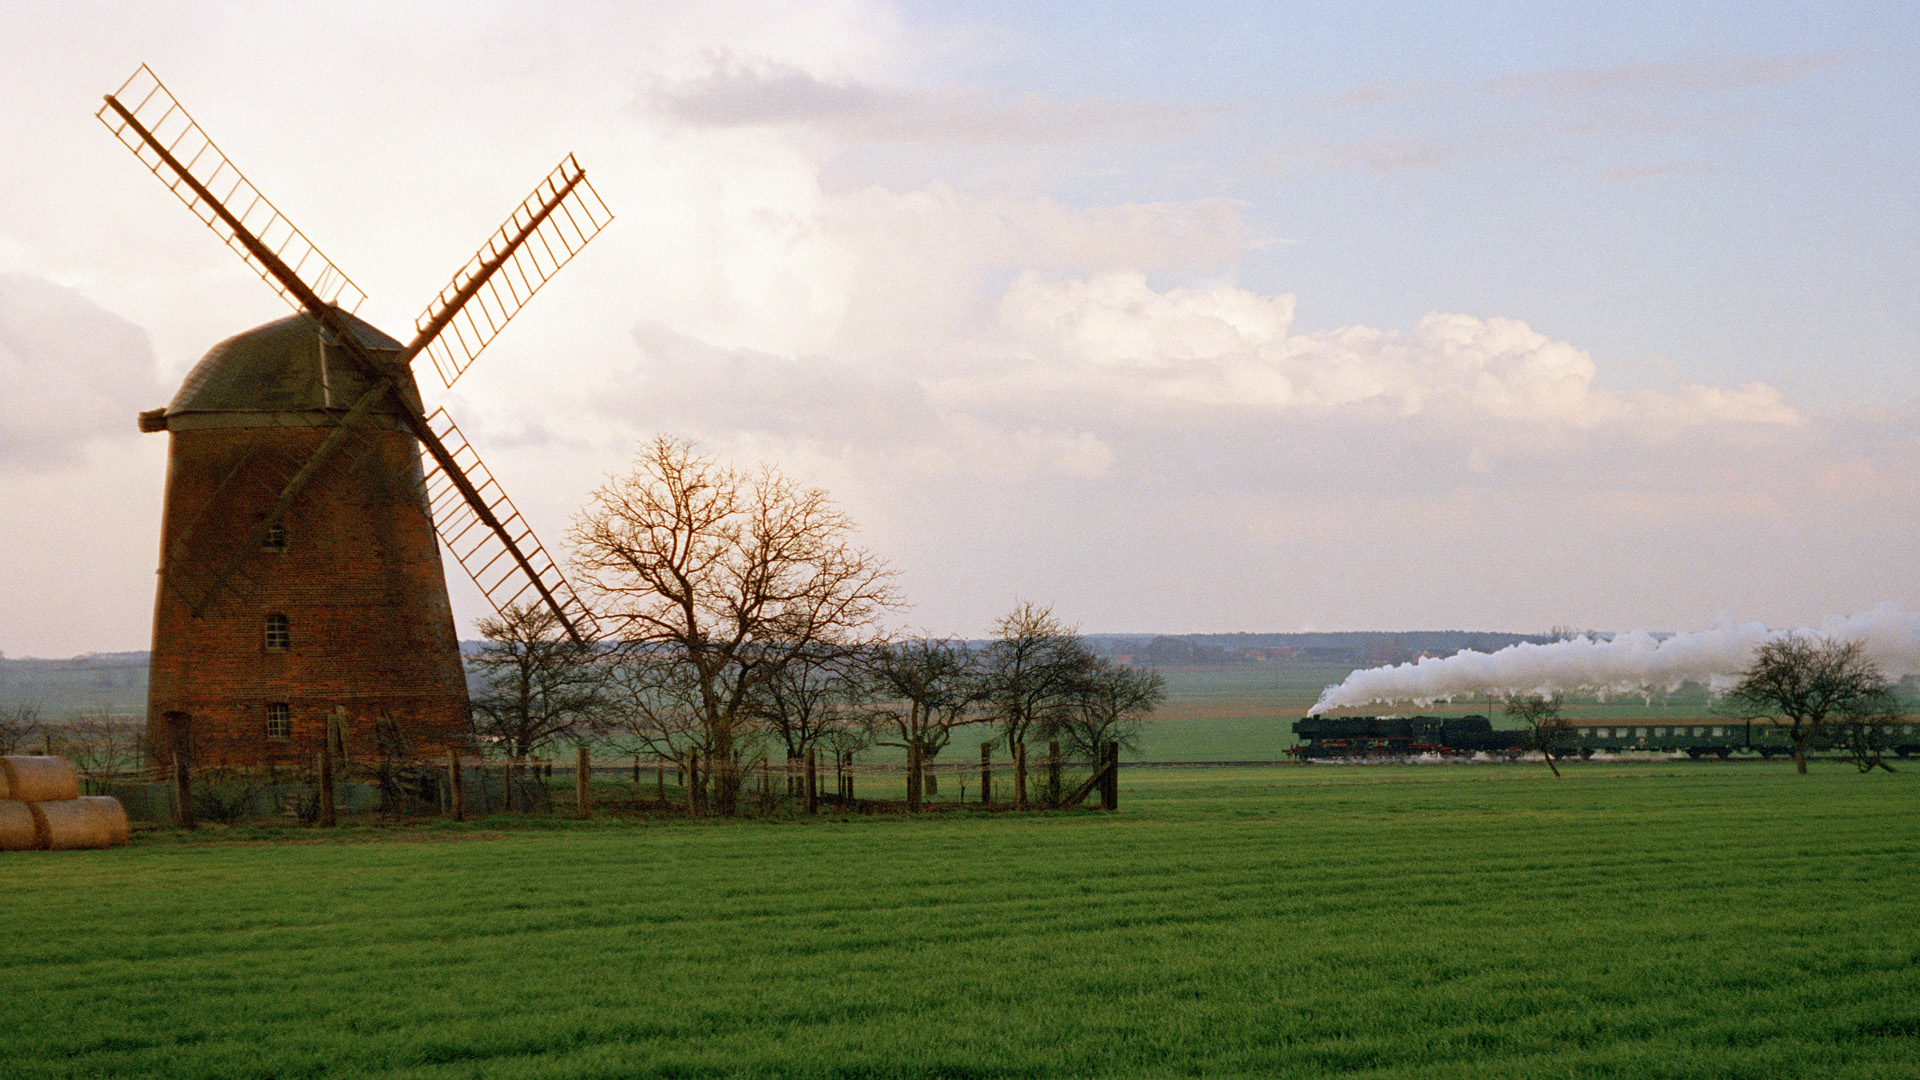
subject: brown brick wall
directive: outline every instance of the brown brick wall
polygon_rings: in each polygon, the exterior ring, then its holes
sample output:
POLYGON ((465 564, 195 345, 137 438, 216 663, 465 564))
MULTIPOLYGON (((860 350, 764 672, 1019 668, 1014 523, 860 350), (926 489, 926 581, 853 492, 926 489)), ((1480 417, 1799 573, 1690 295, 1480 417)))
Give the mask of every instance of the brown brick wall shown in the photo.
POLYGON ((308 759, 319 750, 328 712, 342 704, 348 712, 349 750, 357 759, 373 754, 376 721, 391 719, 414 754, 434 754, 469 743, 468 698, 437 540, 422 500, 417 443, 405 432, 374 428, 358 432, 284 515, 288 543, 282 553, 260 548, 261 522, 289 478, 330 430, 313 427, 196 429, 172 432, 150 678, 149 735, 164 759, 170 738, 164 716, 173 711, 191 715, 195 758, 202 764, 259 764, 274 759, 308 759), (290 705, 292 738, 268 740, 265 707, 274 701, 290 705), (234 552, 244 551, 242 568, 198 615, 193 610, 234 552), (268 613, 285 614, 292 644, 286 651, 268 650, 265 630, 268 613))

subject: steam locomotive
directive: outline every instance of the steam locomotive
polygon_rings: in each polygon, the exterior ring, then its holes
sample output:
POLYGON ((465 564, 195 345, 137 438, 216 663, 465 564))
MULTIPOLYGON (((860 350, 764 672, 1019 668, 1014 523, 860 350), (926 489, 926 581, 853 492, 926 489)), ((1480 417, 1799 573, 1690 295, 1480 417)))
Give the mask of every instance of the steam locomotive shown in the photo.
MULTIPOLYGON (((1494 729, 1485 715, 1456 717, 1306 717, 1292 725, 1300 743, 1286 752, 1297 759, 1332 759, 1429 755, 1465 758, 1479 753, 1516 758, 1526 747, 1527 737, 1524 731, 1494 729)), ((1597 751, 1684 753, 1695 759, 1710 755, 1726 759, 1736 752, 1757 754, 1763 758, 1791 755, 1793 747, 1786 727, 1768 722, 1696 717, 1688 723, 1632 722, 1576 723, 1555 755, 1589 757, 1597 751)), ((1920 753, 1920 725, 1900 722, 1884 732, 1889 751, 1903 758, 1920 753)), ((1832 750, 1831 743, 1816 738, 1814 750, 1832 750)))
POLYGON ((1460 717, 1306 717, 1294 723, 1293 730, 1300 743, 1286 752, 1299 759, 1319 759, 1410 756, 1433 753, 1445 756, 1470 756, 1482 752, 1492 755, 1518 755, 1526 746, 1525 732, 1495 730, 1486 716, 1472 715, 1460 717))

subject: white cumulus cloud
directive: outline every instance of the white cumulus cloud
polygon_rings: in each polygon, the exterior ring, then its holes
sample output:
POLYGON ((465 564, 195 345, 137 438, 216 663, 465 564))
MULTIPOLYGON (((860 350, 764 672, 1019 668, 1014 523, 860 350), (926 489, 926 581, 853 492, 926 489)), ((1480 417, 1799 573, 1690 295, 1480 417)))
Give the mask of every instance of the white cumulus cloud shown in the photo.
POLYGON ((1612 391, 1597 385, 1597 367, 1587 351, 1541 334, 1518 319, 1432 312, 1406 332, 1358 326, 1307 334, 1291 333, 1296 299, 1290 295, 1263 296, 1228 284, 1154 289, 1140 272, 1122 272, 1054 281, 1030 272, 1017 280, 1001 302, 1001 320, 1020 348, 1060 379, 1137 397, 1170 399, 1205 405, 1251 406, 1283 412, 1347 412, 1360 416, 1409 418, 1420 415, 1588 428, 1605 423, 1641 423, 1676 429, 1716 424, 1794 424, 1802 419, 1772 388, 1757 383, 1735 388, 1687 385, 1672 393, 1612 391))

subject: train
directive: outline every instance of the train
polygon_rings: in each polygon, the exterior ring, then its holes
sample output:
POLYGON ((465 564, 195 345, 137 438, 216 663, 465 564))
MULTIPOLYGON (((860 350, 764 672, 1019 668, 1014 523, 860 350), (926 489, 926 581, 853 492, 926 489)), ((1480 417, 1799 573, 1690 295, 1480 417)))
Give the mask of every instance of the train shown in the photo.
MULTIPOLYGON (((1437 755, 1443 757, 1518 757, 1528 747, 1526 731, 1496 729, 1484 714, 1455 717, 1305 717, 1292 726, 1300 743, 1286 752, 1300 761, 1437 755)), ((1682 723, 1638 721, 1573 722, 1568 738, 1561 742, 1555 756, 1590 758, 1596 752, 1684 753, 1694 759, 1712 756, 1725 760, 1737 753, 1766 757, 1791 756, 1793 749, 1787 727, 1769 722, 1723 718, 1693 718, 1682 723)), ((1920 753, 1920 731, 1913 722, 1889 725, 1887 751, 1903 759, 1920 753)), ((1813 750, 1833 750, 1832 741, 1816 738, 1813 750)))

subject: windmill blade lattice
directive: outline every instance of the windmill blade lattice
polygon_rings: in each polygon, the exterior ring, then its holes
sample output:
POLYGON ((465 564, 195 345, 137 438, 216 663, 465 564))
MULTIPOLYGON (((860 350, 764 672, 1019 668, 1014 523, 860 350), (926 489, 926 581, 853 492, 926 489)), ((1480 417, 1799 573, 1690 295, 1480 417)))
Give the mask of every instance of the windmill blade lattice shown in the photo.
POLYGON ((544 179, 416 320, 417 350, 428 352, 444 384, 450 387, 480 353, 546 282, 613 219, 571 154, 544 179))
POLYGON ((580 637, 591 639, 599 633, 593 614, 575 593, 522 516, 443 408, 428 416, 427 423, 456 466, 501 524, 499 532, 483 521, 434 456, 423 454, 428 501, 436 532, 496 611, 502 611, 536 588, 502 536, 510 537, 565 620, 571 622, 580 637))
POLYGON ((366 295, 239 172, 145 64, 95 114, 112 133, 298 312, 307 310, 306 303, 247 240, 250 236, 305 284, 320 301, 353 313, 366 295))

